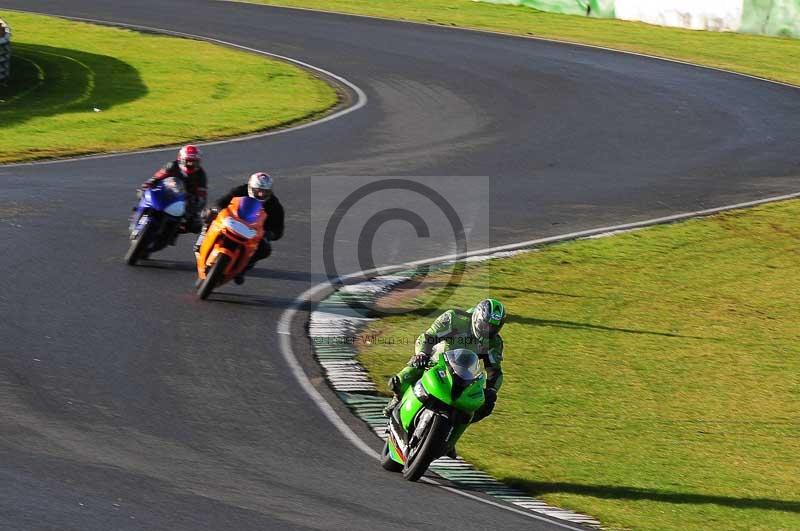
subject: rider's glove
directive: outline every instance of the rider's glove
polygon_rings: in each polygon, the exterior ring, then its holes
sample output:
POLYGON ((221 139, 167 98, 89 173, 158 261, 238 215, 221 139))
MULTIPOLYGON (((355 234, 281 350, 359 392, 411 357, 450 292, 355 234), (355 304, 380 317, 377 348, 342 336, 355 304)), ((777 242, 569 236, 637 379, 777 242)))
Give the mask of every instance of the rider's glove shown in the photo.
POLYGON ((426 368, 430 360, 430 356, 424 353, 417 353, 411 358, 408 364, 411 367, 422 369, 426 368))
POLYGON ((497 399, 497 392, 494 388, 488 387, 484 391, 485 404, 489 404, 493 407, 497 399))
POLYGON ((200 215, 202 220, 204 220, 207 224, 211 221, 216 217, 219 212, 219 208, 203 208, 200 215))

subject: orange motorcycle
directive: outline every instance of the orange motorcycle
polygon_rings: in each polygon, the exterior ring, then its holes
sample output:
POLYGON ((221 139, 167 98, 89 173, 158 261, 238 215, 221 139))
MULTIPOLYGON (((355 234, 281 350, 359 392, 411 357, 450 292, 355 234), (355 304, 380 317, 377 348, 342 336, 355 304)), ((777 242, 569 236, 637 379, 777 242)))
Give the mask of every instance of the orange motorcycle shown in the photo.
POLYGON ((209 227, 197 255, 198 285, 197 294, 200 299, 206 299, 215 288, 231 280, 244 271, 264 235, 263 227, 267 215, 261 202, 247 196, 234 198, 227 207, 220 211, 209 227))

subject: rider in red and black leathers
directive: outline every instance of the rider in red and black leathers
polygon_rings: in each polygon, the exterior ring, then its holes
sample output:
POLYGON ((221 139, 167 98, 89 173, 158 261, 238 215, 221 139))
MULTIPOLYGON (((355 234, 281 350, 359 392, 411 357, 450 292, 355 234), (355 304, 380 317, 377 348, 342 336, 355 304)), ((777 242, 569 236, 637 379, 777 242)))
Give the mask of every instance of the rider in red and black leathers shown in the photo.
POLYGON ((142 185, 142 189, 148 188, 164 178, 173 177, 180 179, 183 183, 187 193, 186 228, 187 232, 200 233, 202 223, 199 214, 206 204, 207 196, 207 174, 201 166, 200 151, 196 146, 188 145, 180 149, 177 159, 168 163, 158 171, 142 185))

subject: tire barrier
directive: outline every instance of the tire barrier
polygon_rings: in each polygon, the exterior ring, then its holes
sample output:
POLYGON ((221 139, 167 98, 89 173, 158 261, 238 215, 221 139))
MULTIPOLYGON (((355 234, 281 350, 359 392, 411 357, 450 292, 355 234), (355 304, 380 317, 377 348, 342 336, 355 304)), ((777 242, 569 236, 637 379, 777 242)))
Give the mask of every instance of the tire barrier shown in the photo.
POLYGON ((6 79, 10 76, 11 50, 11 31, 9 26, 2 20, 0 20, 0 82, 6 79))
POLYGON ((728 31, 794 38, 800 38, 800 0, 480 0, 488 3, 521 5, 548 12, 646 22, 652 24, 699 30, 728 31))

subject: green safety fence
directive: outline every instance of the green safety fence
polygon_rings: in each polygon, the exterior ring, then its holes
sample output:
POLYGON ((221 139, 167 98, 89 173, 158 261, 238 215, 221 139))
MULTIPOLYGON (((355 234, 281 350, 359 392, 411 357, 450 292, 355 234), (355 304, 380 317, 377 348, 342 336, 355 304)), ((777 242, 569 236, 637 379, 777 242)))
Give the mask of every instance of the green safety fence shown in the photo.
POLYGON ((800 38, 800 0, 744 0, 742 19, 739 32, 787 37, 800 38))
POLYGON ((487 0, 493 3, 500 3, 516 5, 522 5, 549 12, 574 15, 580 15, 607 18, 614 18, 614 0, 495 0, 487 0))
MULTIPOLYGON (((741 20, 731 28, 733 31, 774 36, 800 38, 800 0, 741 0, 740 8, 741 20)), ((547 12, 603 18, 616 18, 618 1, 623 12, 622 4, 626 1, 629 6, 631 0, 479 0, 491 3, 500 4, 521 5, 547 12)), ((715 14, 715 10, 722 10, 718 1, 704 0, 697 0, 689 7, 686 2, 663 0, 659 6, 647 10, 651 13, 660 11, 665 14, 678 12, 687 16, 676 18, 685 20, 687 28, 692 16, 702 15, 706 16, 715 14)), ((726 14, 720 11, 720 18, 726 14)))

